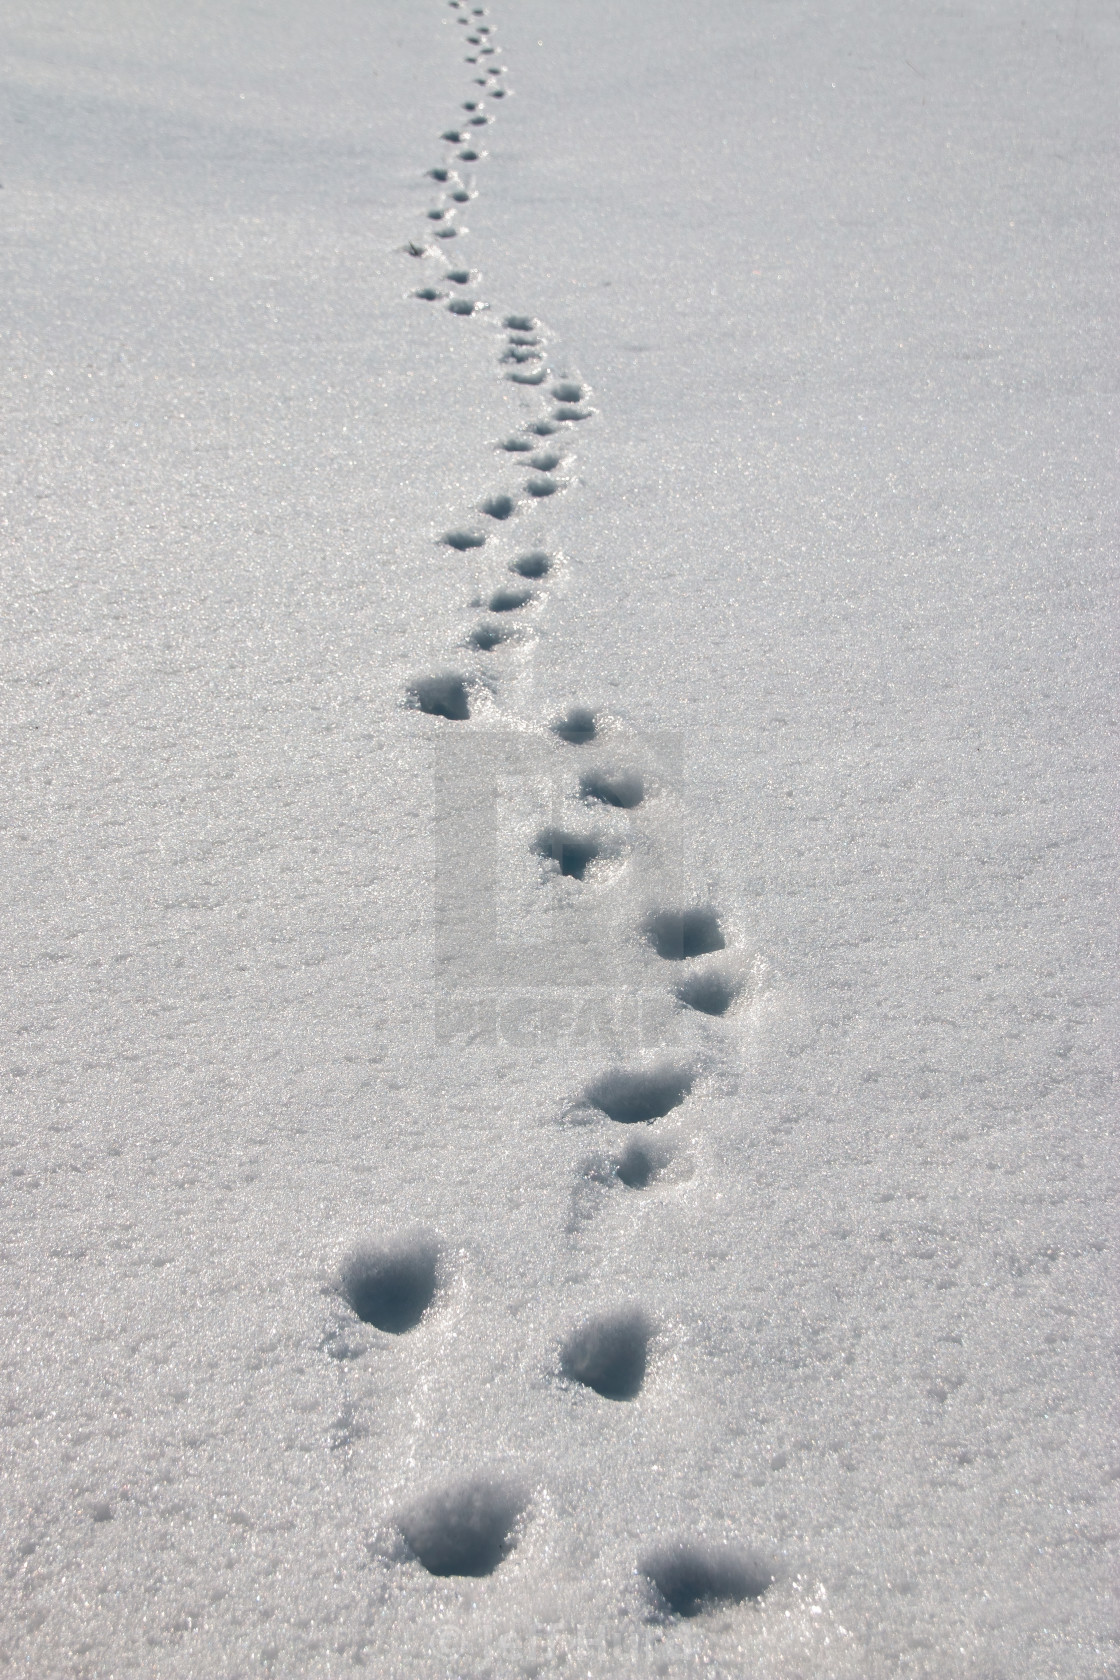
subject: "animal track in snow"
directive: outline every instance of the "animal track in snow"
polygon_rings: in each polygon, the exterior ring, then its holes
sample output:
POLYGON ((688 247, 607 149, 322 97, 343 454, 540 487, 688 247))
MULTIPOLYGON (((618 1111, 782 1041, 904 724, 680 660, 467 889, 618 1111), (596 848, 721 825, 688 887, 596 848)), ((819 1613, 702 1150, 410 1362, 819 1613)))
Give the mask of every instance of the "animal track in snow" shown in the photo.
POLYGON ((466 269, 456 269, 447 271, 445 278, 450 282, 456 285, 465 285, 471 282, 473 276, 471 271, 466 269))
POLYGON ((363 1245, 353 1251, 342 1268, 340 1286, 342 1295, 360 1320, 386 1332, 399 1335, 417 1326, 433 1300, 437 1287, 438 1245, 430 1238, 414 1236, 383 1247, 363 1245))
POLYGON ((469 645, 480 651, 487 652, 491 651, 497 646, 512 639, 515 633, 506 627, 481 623, 473 629, 468 639, 469 645))
POLYGON ((473 162, 478 161, 481 155, 478 151, 472 148, 467 148, 458 153, 459 158, 463 161, 473 162))
POLYGON ((486 540, 484 534, 465 530, 456 530, 446 533, 441 540, 443 544, 459 551, 466 551, 483 546, 486 540))
MULTIPOLYGON (((569 405, 560 405, 553 412, 553 417, 556 421, 565 422, 578 422, 591 417, 592 410, 569 405)), ((447 230, 442 229, 437 231, 437 237, 444 237, 447 230)))
POLYGON ((414 296, 419 299, 427 301, 436 301, 442 298, 445 294, 432 287, 424 287, 418 289, 414 292, 414 296))
POLYGON ((530 424, 527 429, 535 435, 544 437, 554 435, 560 429, 553 421, 542 419, 530 424))
POLYGON ((673 1158, 667 1147, 652 1141, 632 1139, 615 1164, 615 1175, 622 1184, 631 1190, 644 1190, 657 1180, 667 1169, 673 1158))
POLYGON ((675 987, 674 994, 681 1003, 694 1010, 713 1016, 723 1016, 742 993, 742 983, 714 970, 691 976, 675 987))
POLYGON ((516 504, 512 497, 503 493, 498 493, 485 498, 479 505, 481 511, 497 521, 504 521, 509 519, 515 510, 516 504))
POLYGON ((545 499, 563 487, 555 479, 540 477, 531 477, 526 481, 525 488, 527 494, 536 499, 545 499))
POLYGON ((446 183, 449 179, 453 178, 452 173, 448 168, 441 166, 430 168, 427 173, 430 178, 441 183, 446 183))
POLYGON ((548 555, 540 551, 536 551, 517 558, 510 563, 509 569, 522 577, 529 579, 538 579, 546 576, 551 569, 552 561, 548 555))
POLYGON ((510 362, 522 365, 543 360, 540 350, 511 345, 503 353, 501 360, 505 362, 510 362))
POLYGON ((503 613, 518 610, 534 601, 534 592, 530 589, 523 589, 504 587, 494 592, 489 599, 488 608, 491 612, 503 613))
POLYGON ((633 1070, 617 1069, 607 1072, 584 1091, 584 1099, 617 1123, 628 1124, 647 1122, 660 1118, 682 1103, 691 1091, 693 1082, 692 1074, 686 1069, 670 1066, 661 1066, 656 1068, 633 1070))
POLYGON ((532 386, 538 386, 543 383, 546 374, 544 368, 528 372, 518 368, 513 368, 506 372, 506 378, 512 382, 523 385, 532 386))
POLYGON ((508 330, 522 332, 530 332, 535 331, 539 324, 535 318, 527 315, 507 315, 504 319, 503 324, 508 330))
POLYGON ((560 465, 561 459, 560 454, 554 451, 539 451, 532 456, 529 464, 538 471, 544 473, 550 472, 560 465))
POLYGON ((506 1479, 482 1476, 431 1491, 396 1517, 396 1526, 413 1553, 430 1575, 481 1577, 492 1574, 513 1548, 515 1527, 527 1504, 521 1486, 506 1479))
POLYGON ((551 727, 553 732, 561 739, 571 745, 585 745, 596 737, 597 727, 594 713, 585 707, 573 706, 564 717, 554 721, 551 727))
POLYGON ((509 453, 528 453, 535 447, 527 438, 512 436, 502 442, 499 447, 509 453))
POLYGON ((602 854, 602 846, 597 837, 576 835, 554 828, 543 830, 534 842, 533 849, 540 857, 550 859, 556 863, 560 874, 580 881, 584 880, 587 867, 602 854))
POLYGON ((641 1390, 646 1374, 648 1345, 653 1333, 651 1321, 641 1308, 623 1308, 589 1319, 568 1338, 561 1352, 561 1370, 566 1377, 591 1389, 604 1398, 616 1401, 633 1400, 641 1390))
POLYGON ((645 795, 643 778, 635 772, 615 772, 594 770, 583 774, 580 783, 581 798, 595 800, 618 809, 634 809, 643 802, 645 795))
POLYGON ((696 908, 682 911, 665 910, 656 912, 647 918, 643 930, 648 941, 662 959, 677 961, 689 959, 724 949, 725 941, 716 913, 710 909, 696 908))
POLYGON ((416 679, 408 688, 408 696, 413 707, 427 714, 455 721, 466 721, 470 715, 467 689, 463 678, 453 673, 445 673, 416 679))
POLYGON ((584 392, 582 386, 577 383, 566 381, 562 381, 552 385, 551 394, 560 403, 579 403, 583 398, 584 392))
POLYGON ((640 1568, 654 1588, 663 1606, 674 1615, 690 1618, 720 1603, 736 1603, 760 1598, 774 1581, 773 1570, 755 1557, 734 1547, 679 1541, 656 1550, 642 1561, 640 1568))

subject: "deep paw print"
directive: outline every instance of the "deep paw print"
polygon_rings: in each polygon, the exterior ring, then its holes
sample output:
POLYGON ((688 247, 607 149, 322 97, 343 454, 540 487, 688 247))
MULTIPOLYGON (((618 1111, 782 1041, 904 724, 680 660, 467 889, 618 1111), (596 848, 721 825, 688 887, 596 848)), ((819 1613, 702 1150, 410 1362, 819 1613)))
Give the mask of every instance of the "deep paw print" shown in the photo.
POLYGON ((687 1068, 669 1065, 640 1069, 611 1069, 585 1089, 584 1101, 619 1124, 635 1124, 657 1120, 681 1104, 692 1091, 693 1076, 687 1068))
POLYGON ((589 1388, 602 1397, 614 1401, 634 1400, 640 1392, 646 1376, 649 1343, 653 1335, 653 1323, 641 1307, 627 1307, 604 1313, 589 1319, 567 1338, 561 1352, 560 1366, 565 1377, 589 1388))
POLYGON ((647 917, 643 929, 647 941, 661 958, 671 961, 681 961, 723 950, 726 943, 716 912, 708 908, 691 908, 682 910, 659 910, 647 917))
POLYGON ((417 1327, 431 1306, 437 1291, 439 1248, 434 1239, 421 1235, 414 1235, 383 1246, 363 1244, 352 1251, 343 1265, 340 1280, 340 1294, 360 1321, 389 1334, 400 1335, 417 1327))
POLYGON ((733 1546, 714 1546, 701 1541, 691 1542, 679 1540, 656 1549, 642 1560, 640 1567, 655 1596, 658 1608, 672 1616, 691 1618, 723 1604, 760 1599, 776 1579, 773 1568, 755 1555, 733 1546))
POLYGON ((417 1561, 433 1576, 480 1578, 492 1574, 515 1547, 517 1524, 527 1506, 526 1493, 520 1484, 510 1479, 484 1476, 432 1490, 396 1516, 395 1525, 417 1561))

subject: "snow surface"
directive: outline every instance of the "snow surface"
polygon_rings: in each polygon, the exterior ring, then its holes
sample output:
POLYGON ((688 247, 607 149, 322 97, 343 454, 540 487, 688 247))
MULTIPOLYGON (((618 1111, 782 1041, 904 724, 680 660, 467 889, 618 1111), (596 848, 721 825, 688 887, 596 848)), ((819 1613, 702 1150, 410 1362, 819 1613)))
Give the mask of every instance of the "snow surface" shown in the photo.
POLYGON ((1110 1154, 1111 738, 1106 669, 1116 550, 1117 11, 1103 1, 495 0, 477 42, 442 0, 10 0, 4 21, 5 452, 3 493, 9 993, 3 1143, 3 1665, 12 1675, 61 1676, 681 1676, 1115 1678, 1116 1476, 1106 1357, 1115 1345, 1110 1154), (443 131, 483 136, 444 242, 443 131), (554 468, 495 447, 561 406, 554 468), (552 559, 525 604, 492 603, 522 554, 552 559), (506 65, 492 125, 465 127, 487 63, 506 65))

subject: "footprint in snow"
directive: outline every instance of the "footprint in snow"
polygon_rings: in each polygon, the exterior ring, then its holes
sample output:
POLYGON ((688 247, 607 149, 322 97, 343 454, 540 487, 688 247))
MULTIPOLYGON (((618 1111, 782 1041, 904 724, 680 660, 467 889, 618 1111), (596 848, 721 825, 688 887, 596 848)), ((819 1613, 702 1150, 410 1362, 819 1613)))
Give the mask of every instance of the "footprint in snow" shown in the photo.
POLYGON ((431 1491, 395 1517, 395 1526, 420 1564, 433 1576, 480 1578, 492 1574, 515 1547, 517 1525, 526 1508, 527 1499, 521 1485, 509 1479, 486 1476, 460 1482, 431 1491))
POLYGON ((583 1092, 584 1101, 617 1123, 634 1124, 659 1119, 681 1104, 690 1093, 693 1085, 693 1075, 685 1068, 667 1065, 637 1070, 615 1069, 604 1074, 583 1092))
POLYGON ((639 1566, 653 1590, 657 1607, 664 1613, 685 1618, 692 1618, 719 1605, 760 1599, 775 1580, 774 1569, 755 1556, 732 1546, 714 1546, 704 1542, 675 1541, 647 1555, 639 1566))
POLYGON ((682 961, 724 949, 726 943, 716 912, 707 908, 656 911, 645 920, 643 934, 659 956, 669 961, 682 961))
POLYGON ((399 1335, 416 1328, 430 1307, 437 1291, 439 1255, 438 1243, 425 1235, 414 1235, 383 1246, 364 1244, 353 1250, 342 1267, 339 1286, 341 1295, 360 1321, 390 1334, 399 1335))
POLYGON ((494 592, 487 603, 489 612, 506 613, 524 608, 534 600, 534 592, 530 589, 503 587, 494 592))
POLYGON ((591 1389, 602 1397, 614 1401, 627 1401, 638 1397, 645 1379, 649 1344, 653 1334, 653 1327, 648 1315, 639 1307, 629 1307, 601 1314, 586 1321, 566 1341, 561 1352, 560 1367, 566 1377, 591 1389))
POLYGON ((587 800, 594 800, 612 807, 622 809, 634 809, 643 802, 645 795, 644 781, 639 774, 632 772, 617 772, 594 770, 582 775, 580 783, 580 796, 587 800))
POLYGON ((552 567, 552 561, 548 555, 540 551, 535 551, 519 557, 510 562, 509 570, 527 579, 540 579, 547 575, 552 567))
POLYGON ((426 714, 454 721, 466 721, 470 716, 468 692, 463 677, 453 673, 444 673, 415 679, 406 691, 410 706, 426 714))
POLYGON ((679 1002, 696 1011, 716 1017, 725 1015, 743 992, 742 982, 715 970, 691 976, 679 984, 673 991, 679 1002))
POLYGON ((573 706, 565 716, 553 722, 552 731, 561 739, 571 745, 584 745, 596 737, 597 727, 594 713, 585 707, 573 706))
POLYGON ((533 851, 539 856, 555 863, 559 874, 580 881, 584 880, 588 866, 602 854, 603 848, 598 838, 592 835, 577 835, 553 828, 542 831, 533 844, 533 851))

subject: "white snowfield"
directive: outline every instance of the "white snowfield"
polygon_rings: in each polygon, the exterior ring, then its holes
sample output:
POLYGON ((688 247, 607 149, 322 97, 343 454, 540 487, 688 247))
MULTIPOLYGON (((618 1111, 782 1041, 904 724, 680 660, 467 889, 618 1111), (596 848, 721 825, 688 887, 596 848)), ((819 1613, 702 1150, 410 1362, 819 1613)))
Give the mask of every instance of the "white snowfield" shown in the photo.
POLYGON ((1117 11, 1107 0, 676 0, 9 0, 3 23, 3 605, 5 954, 0 1672, 34 1680, 221 1680, 373 1674, 388 1680, 725 1676, 755 1680, 1116 1680, 1115 1236, 1111 638, 1117 551, 1117 11))

